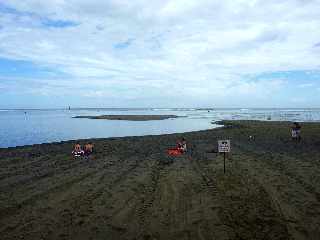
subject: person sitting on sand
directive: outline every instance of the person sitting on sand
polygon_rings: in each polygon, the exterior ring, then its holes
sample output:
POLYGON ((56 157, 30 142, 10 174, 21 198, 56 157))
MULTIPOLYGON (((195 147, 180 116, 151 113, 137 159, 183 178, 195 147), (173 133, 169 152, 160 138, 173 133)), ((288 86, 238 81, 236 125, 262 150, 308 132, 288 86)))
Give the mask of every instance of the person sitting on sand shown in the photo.
POLYGON ((176 147, 168 149, 168 151, 167 151, 169 155, 172 155, 177 156, 183 154, 187 151, 187 144, 185 139, 183 137, 182 140, 177 142, 177 143, 176 147))
POLYGON ((183 153, 182 146, 182 142, 178 141, 175 149, 179 151, 181 153, 183 153))
POLYGON ((181 138, 183 139, 177 143, 177 148, 181 153, 185 153, 187 150, 187 144, 185 138, 181 138))
POLYGON ((73 149, 72 154, 76 157, 82 156, 84 155, 84 151, 82 149, 80 144, 78 143, 76 143, 74 147, 74 151, 73 149))
POLYGON ((87 143, 84 147, 84 154, 87 156, 93 153, 93 147, 94 147, 92 143, 91 142, 87 143))
POLYGON ((187 152, 187 143, 185 138, 182 138, 182 142, 180 143, 182 143, 181 147, 184 153, 187 152))

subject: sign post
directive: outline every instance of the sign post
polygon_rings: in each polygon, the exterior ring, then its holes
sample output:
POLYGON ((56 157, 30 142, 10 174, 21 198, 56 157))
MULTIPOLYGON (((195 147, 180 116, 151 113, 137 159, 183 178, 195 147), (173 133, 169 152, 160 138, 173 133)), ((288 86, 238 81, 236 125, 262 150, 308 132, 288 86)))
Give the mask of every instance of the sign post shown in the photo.
POLYGON ((225 172, 225 167, 226 153, 227 153, 231 151, 231 144, 230 140, 218 140, 218 151, 219 153, 223 153, 224 155, 224 174, 225 172))
POLYGON ((225 165, 226 153, 224 151, 224 174, 225 172, 225 165))

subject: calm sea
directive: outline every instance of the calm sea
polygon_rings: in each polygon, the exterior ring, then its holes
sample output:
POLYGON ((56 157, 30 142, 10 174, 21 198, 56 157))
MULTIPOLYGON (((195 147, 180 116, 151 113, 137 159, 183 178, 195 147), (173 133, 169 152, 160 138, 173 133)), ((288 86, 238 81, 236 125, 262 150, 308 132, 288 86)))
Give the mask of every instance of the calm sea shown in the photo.
POLYGON ((10 147, 75 139, 98 138, 130 136, 154 135, 170 133, 177 133, 214 128, 219 126, 211 123, 218 120, 243 119, 247 120, 296 121, 320 121, 320 109, 215 109, 211 110, 199 109, 77 109, 67 110, 59 109, 51 110, 0 110, 0 147, 10 147), (172 114, 184 117, 157 121, 145 121, 141 122, 131 121, 79 119, 72 118, 73 116, 82 115, 101 115, 105 114, 148 114, 152 115, 163 114, 172 114))

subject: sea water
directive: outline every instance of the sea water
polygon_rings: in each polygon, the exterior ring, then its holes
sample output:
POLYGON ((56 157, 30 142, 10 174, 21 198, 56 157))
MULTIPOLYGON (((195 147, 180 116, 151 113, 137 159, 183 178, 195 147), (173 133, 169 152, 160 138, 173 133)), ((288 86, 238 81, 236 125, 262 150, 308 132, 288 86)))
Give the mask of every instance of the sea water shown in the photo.
POLYGON ((69 110, 63 109, 21 110, 0 110, 0 147, 11 147, 68 140, 77 139, 98 138, 132 136, 153 135, 177 133, 215 128, 220 126, 212 123, 221 120, 256 120, 279 121, 301 121, 305 122, 320 121, 320 109, 185 109, 154 109, 151 108, 147 109, 73 109, 69 110), (169 114, 181 116, 180 118, 150 121, 101 120, 99 119, 87 119, 73 118, 74 116, 89 115, 109 115, 107 114, 123 115, 137 115, 141 114, 150 115, 167 115, 169 114))

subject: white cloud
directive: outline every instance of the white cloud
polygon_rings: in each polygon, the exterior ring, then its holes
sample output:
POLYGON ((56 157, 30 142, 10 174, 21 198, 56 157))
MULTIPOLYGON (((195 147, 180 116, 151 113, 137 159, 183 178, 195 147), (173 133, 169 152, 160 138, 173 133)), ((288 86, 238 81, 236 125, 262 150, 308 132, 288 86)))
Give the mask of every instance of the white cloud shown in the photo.
POLYGON ((298 87, 301 88, 307 88, 314 87, 314 83, 302 83, 304 84, 299 84, 298 87))
POLYGON ((152 97, 163 96, 173 97, 178 93, 191 98, 202 97, 204 101, 234 94, 242 95, 249 94, 260 96, 284 84, 270 80, 249 83, 243 76, 262 72, 313 69, 319 68, 319 53, 312 47, 320 41, 320 0, 311 1, 293 0, 281 1, 243 0, 229 1, 192 0, 152 1, 140 0, 134 1, 124 0, 94 1, 74 0, 67 1, 61 0, 44 1, 38 0, 10 0, 3 2, 6 6, 16 9, 19 13, 1 13, 0 24, 4 28, 0 30, 0 57, 30 61, 38 65, 54 68, 69 75, 69 78, 59 83, 67 87, 75 82, 83 88, 93 87, 82 95, 103 97, 109 95, 113 96, 120 92, 117 87, 127 88, 127 94, 138 98, 143 90, 152 97), (79 25, 63 28, 47 28, 40 26, 41 17, 56 20, 76 21, 79 25), (128 43, 125 47, 115 48, 118 43, 128 43), (105 85, 112 90, 99 89, 105 85))

